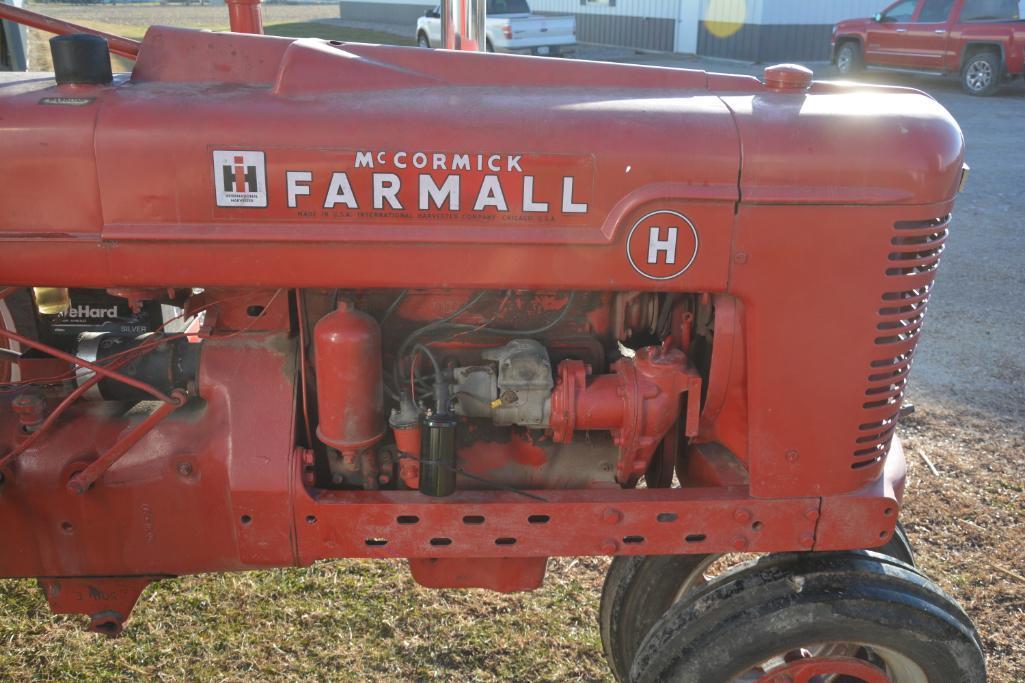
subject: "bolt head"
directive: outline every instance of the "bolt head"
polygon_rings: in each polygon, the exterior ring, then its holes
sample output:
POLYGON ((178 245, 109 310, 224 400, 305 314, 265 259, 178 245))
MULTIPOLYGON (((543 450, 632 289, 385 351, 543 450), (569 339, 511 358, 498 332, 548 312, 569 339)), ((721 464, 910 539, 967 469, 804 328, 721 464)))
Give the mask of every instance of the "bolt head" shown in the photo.
POLYGON ((814 537, 809 533, 805 533, 801 535, 799 540, 802 547, 811 548, 814 544, 814 537))
POLYGON ((733 517, 737 522, 744 523, 751 521, 752 515, 750 511, 746 509, 742 508, 738 508, 734 513, 733 517))
POLYGON ((603 554, 610 555, 615 554, 619 547, 617 542, 611 539, 608 539, 601 544, 601 550, 603 554))
POLYGON ((601 519, 605 523, 611 525, 617 524, 622 520, 623 516, 621 512, 613 508, 606 508, 602 513, 601 519))
POLYGON ((734 549, 738 551, 742 551, 748 548, 749 544, 748 539, 744 536, 741 535, 736 537, 733 541, 733 545, 734 549))
POLYGON ((819 519, 820 514, 818 510, 813 508, 809 508, 805 513, 805 518, 811 521, 815 521, 819 519))
POLYGON ((189 476, 193 473, 193 469, 192 465, 188 462, 181 462, 177 464, 177 471, 181 476, 185 477, 189 476))
POLYGON ((797 461, 799 458, 799 454, 797 450, 791 449, 785 452, 785 456, 787 461, 792 463, 797 461))

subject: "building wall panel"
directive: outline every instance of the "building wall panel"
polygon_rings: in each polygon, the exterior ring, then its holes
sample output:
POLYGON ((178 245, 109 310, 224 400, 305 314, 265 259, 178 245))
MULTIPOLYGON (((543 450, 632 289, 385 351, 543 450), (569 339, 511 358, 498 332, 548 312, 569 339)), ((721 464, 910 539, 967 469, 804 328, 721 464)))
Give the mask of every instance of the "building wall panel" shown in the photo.
POLYGON ((425 2, 417 3, 406 0, 339 0, 340 14, 342 20, 360 22, 374 22, 400 24, 409 26, 409 33, 412 37, 415 32, 415 26, 417 18, 423 15, 425 11, 432 8, 438 4, 429 0, 425 2))
POLYGON ((627 16, 645 18, 676 19, 680 0, 603 0, 599 1, 587 0, 527 0, 533 10, 544 13, 581 14, 604 16, 627 16))
POLYGON ((830 45, 832 25, 796 24, 772 25, 749 24, 727 37, 712 35, 703 24, 699 29, 698 54, 705 56, 762 63, 772 63, 796 61, 827 61, 831 58, 830 45))
POLYGON ((770 0, 763 3, 758 23, 765 25, 779 25, 788 24, 807 25, 812 24, 831 25, 843 19, 872 16, 890 4, 891 0, 819 0, 811 3, 806 0, 770 0))

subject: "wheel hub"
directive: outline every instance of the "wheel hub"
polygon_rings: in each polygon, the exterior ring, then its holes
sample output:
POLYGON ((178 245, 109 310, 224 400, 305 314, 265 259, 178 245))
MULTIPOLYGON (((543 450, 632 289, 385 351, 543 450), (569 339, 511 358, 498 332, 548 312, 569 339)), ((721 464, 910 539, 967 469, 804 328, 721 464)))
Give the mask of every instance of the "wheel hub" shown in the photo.
POLYGON ((838 676, 848 677, 866 683, 894 683, 885 671, 865 661, 851 657, 840 656, 818 657, 813 656, 796 660, 766 673, 757 679, 756 683, 814 683, 831 680, 838 676))
POLYGON ((974 91, 979 91, 984 89, 992 82, 993 74, 992 67, 986 62, 980 61, 974 63, 969 66, 966 78, 969 87, 974 91))

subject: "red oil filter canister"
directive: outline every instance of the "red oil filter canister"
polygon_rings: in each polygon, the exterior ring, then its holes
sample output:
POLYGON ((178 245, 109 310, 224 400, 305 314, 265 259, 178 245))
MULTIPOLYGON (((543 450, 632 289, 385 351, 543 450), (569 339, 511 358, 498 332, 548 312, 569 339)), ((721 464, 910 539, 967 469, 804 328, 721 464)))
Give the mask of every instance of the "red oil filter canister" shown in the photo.
POLYGON ((379 325, 373 317, 352 307, 350 302, 341 302, 336 310, 320 319, 314 329, 314 340, 319 418, 317 434, 322 442, 344 454, 353 453, 371 446, 382 438, 384 431, 381 337, 379 325))

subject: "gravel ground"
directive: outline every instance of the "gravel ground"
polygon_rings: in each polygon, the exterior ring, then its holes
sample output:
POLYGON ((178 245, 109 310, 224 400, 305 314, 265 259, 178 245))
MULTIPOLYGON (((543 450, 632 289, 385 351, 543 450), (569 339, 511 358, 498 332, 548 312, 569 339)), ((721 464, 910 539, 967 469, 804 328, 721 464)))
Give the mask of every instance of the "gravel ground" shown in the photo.
MULTIPOLYGON (((594 623, 605 559, 553 560, 544 590, 511 597, 473 591, 428 591, 414 587, 401 563, 329 562, 308 569, 175 579, 146 592, 124 637, 110 644, 81 632, 76 618, 51 617, 30 582, 3 582, 0 598, 0 679, 145 678, 244 680, 255 678, 335 678, 343 680, 595 680, 607 676, 594 623), (442 623, 445 637, 433 637, 442 623)), ((922 88, 952 111, 965 132, 972 174, 959 202, 912 378, 912 398, 918 409, 901 426, 909 460, 909 490, 902 516, 923 569, 962 603, 979 627, 992 682, 1025 682, 1025 561, 1020 545, 1025 532, 1025 314, 1025 277, 1018 263, 1025 254, 1025 207, 1019 145, 1025 88, 1018 82, 993 99, 963 96, 955 83, 930 78, 872 74, 868 80, 922 88)), ((63 18, 129 25, 159 23, 214 28, 225 25, 224 7, 117 5, 43 8, 63 18)), ((758 74, 762 67, 581 45, 575 57, 758 74)), ((266 22, 337 21, 337 6, 265 5, 266 22)), ((381 30, 408 37, 412 27, 362 23, 355 28, 381 30)), ((819 76, 831 76, 829 65, 814 64, 819 76)))

